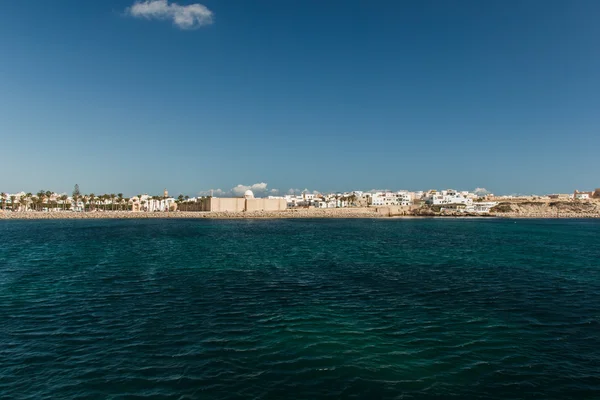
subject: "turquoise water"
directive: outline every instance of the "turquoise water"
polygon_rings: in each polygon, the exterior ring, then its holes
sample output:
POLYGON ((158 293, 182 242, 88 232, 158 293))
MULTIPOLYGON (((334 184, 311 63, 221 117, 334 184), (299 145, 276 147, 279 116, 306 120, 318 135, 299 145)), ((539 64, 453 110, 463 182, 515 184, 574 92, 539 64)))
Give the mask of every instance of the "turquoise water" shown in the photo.
POLYGON ((0 399, 89 398, 199 399, 344 398, 463 399, 600 398, 600 221, 566 220, 275 220, 271 221, 151 220, 0 221, 0 399))

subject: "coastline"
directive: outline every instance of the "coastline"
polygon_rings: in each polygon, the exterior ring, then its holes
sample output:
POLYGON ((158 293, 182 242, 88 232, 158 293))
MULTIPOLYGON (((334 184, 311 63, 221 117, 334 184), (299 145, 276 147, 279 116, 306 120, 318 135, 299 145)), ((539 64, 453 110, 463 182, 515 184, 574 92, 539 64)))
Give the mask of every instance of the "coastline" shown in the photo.
POLYGON ((570 219, 574 218, 599 219, 600 214, 596 213, 546 213, 520 213, 516 212, 502 213, 492 213, 484 215, 477 215, 457 213, 427 214, 417 214, 391 215, 378 212, 376 208, 340 208, 338 209, 291 209, 280 211, 232 212, 191 212, 187 211, 163 212, 100 211, 86 212, 53 211, 49 212, 39 211, 18 212, 0 211, 0 220, 56 220, 79 219, 222 219, 327 219, 352 218, 375 219, 420 219, 424 218, 463 219, 487 219, 491 218, 512 219, 570 219))
POLYGON ((306 218, 390 218, 386 215, 378 214, 374 208, 348 208, 346 209, 292 209, 280 211, 231 212, 193 212, 185 211, 163 212, 102 211, 88 212, 80 212, 58 211, 47 212, 41 211, 15 212, 0 212, 0 220, 11 220, 86 219, 175 219, 283 219, 306 218))

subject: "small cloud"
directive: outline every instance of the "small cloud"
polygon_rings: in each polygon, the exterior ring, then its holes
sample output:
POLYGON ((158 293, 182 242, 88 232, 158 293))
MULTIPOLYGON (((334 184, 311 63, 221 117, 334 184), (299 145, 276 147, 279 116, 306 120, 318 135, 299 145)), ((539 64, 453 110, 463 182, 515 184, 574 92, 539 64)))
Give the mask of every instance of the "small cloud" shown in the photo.
POLYGON ((222 196, 226 194, 227 194, 227 192, 222 190, 223 189, 209 189, 211 190, 207 190, 198 192, 198 195, 201 196, 222 196))
POLYGON ((197 195, 204 196, 208 196, 212 195, 216 197, 242 197, 247 190, 252 190, 255 194, 259 194, 268 193, 274 194, 280 192, 276 189, 267 190, 268 183, 261 182, 250 185, 244 185, 240 184, 229 190, 215 189, 200 191, 197 195))
POLYGON ((365 192, 368 193, 385 192, 389 192, 391 190, 387 189, 372 189, 368 191, 365 192))
POLYGON ((492 193, 485 188, 476 188, 474 191, 475 194, 482 196, 488 194, 492 193))
POLYGON ((140 1, 138 0, 130 7, 126 9, 126 14, 136 18, 140 18, 162 20, 171 20, 175 25, 181 29, 188 30, 196 29, 203 26, 213 24, 213 12, 209 10, 206 6, 197 3, 184 6, 174 3, 169 3, 168 0, 150 0, 140 1))
POLYGON ((231 189, 232 194, 238 196, 243 196, 244 194, 247 190, 251 190, 256 193, 261 193, 266 191, 267 189, 267 183, 261 182, 262 183, 257 183, 248 186, 240 184, 235 187, 231 189))
POLYGON ((300 194, 303 192, 299 189, 290 188, 287 192, 287 194, 292 195, 300 194))

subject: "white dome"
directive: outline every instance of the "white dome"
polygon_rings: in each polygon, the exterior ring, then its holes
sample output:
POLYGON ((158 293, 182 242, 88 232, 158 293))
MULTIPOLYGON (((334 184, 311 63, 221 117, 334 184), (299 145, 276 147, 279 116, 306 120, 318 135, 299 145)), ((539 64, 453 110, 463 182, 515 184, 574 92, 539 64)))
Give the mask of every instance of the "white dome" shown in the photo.
POLYGON ((254 195, 252 191, 250 190, 246 190, 244 194, 244 197, 247 198, 254 198, 254 195))

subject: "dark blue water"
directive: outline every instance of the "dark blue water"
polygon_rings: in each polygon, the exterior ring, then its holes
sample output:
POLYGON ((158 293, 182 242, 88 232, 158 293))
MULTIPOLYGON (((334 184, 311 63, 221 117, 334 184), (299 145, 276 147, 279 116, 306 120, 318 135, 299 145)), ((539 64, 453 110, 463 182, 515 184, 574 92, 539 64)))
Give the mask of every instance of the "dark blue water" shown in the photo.
POLYGON ((277 398, 530 399, 600 399, 600 221, 556 220, 425 220, 314 220, 234 221, 190 220, 0 221, 0 398, 11 398, 273 399, 277 398))

